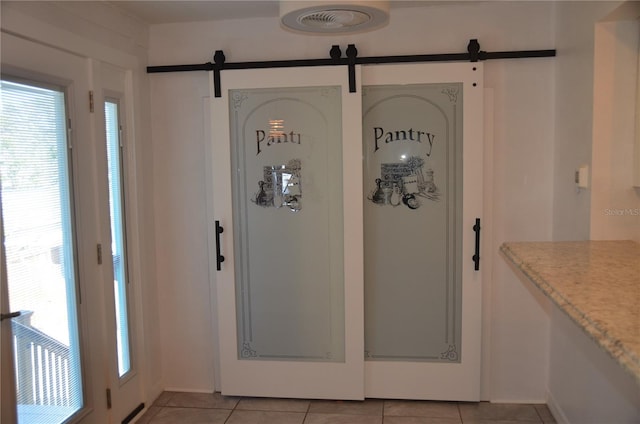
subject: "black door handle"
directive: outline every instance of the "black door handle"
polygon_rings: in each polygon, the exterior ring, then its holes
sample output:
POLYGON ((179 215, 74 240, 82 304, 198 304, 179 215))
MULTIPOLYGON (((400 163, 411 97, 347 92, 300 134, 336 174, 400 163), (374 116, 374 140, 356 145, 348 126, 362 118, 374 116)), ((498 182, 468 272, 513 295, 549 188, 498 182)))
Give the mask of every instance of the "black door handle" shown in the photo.
POLYGON ((13 312, 5 314, 0 314, 0 321, 7 319, 17 318, 17 317, 21 316, 21 312, 19 311, 15 312, 13 312))
POLYGON ((215 234, 216 242, 216 254, 217 270, 220 271, 221 269, 221 263, 224 262, 225 258, 221 253, 220 235, 224 230, 219 221, 217 219, 215 222, 215 228, 216 236, 215 234))
POLYGON ((472 258, 474 262, 474 267, 475 271, 478 271, 480 266, 480 232, 481 228, 480 223, 480 218, 476 218, 473 228, 475 232, 475 253, 472 258))

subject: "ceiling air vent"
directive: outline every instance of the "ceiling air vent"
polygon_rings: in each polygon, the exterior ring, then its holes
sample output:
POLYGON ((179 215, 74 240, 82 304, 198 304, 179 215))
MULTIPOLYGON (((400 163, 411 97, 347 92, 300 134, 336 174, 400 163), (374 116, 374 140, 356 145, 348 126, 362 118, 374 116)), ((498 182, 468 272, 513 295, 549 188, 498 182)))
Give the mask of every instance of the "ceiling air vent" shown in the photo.
POLYGON ((372 1, 330 2, 320 2, 306 1, 302 2, 282 1, 280 5, 281 22, 284 28, 297 32, 317 34, 322 33, 336 33, 357 32, 374 29, 384 25, 388 22, 389 2, 372 1))

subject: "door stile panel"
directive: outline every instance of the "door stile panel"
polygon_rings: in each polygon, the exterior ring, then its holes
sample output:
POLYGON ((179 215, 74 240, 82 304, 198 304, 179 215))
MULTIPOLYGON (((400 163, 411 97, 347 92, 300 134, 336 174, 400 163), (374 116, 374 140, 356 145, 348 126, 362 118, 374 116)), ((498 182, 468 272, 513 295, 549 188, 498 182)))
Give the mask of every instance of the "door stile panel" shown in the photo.
POLYGON ((140 328, 139 270, 137 266, 138 226, 136 221, 137 199, 135 193, 135 132, 132 127, 133 115, 131 108, 131 71, 105 62, 94 61, 94 113, 96 136, 102 147, 98 149, 97 162, 99 169, 100 184, 104 189, 100 201, 100 209, 104 211, 103 236, 103 269, 107 283, 104 287, 104 292, 108 355, 105 355, 109 365, 108 386, 111 391, 112 407, 110 412, 114 420, 120 422, 144 402, 142 387, 143 372, 139 353, 144 350, 140 328), (128 346, 128 358, 129 368, 124 374, 119 370, 120 359, 118 346, 128 346), (118 194, 111 199, 109 185, 119 179, 118 188, 112 187, 118 194), (118 323, 118 308, 123 308, 126 319, 118 323), (114 257, 112 250, 113 245, 106 240, 116 241, 119 250, 114 257), (111 104, 110 121, 106 119, 107 104, 111 104), (110 220, 112 211, 119 218, 110 220), (122 332, 122 337, 118 337, 118 327, 122 332), (106 131, 109 123, 113 131, 106 131), (107 152, 111 144, 111 157, 107 152), (113 290, 116 283, 119 290, 113 290))
MULTIPOLYGON (((225 71, 223 78, 224 93, 221 98, 214 98, 212 73, 210 79, 212 118, 213 215, 224 228, 221 238, 221 249, 225 259, 220 270, 215 274, 220 344, 222 394, 260 396, 363 399, 363 312, 361 198, 362 171, 360 157, 360 93, 349 93, 346 71, 333 67, 314 69, 259 70, 225 71), (230 90, 239 89, 243 90, 314 86, 319 87, 340 87, 342 102, 342 128, 343 220, 344 278, 344 361, 340 362, 255 359, 248 354, 244 359, 239 356, 238 324, 235 281, 239 277, 234 266, 237 260, 234 234, 233 197, 231 178, 233 165, 231 159, 233 153, 229 141, 231 137, 229 103, 230 90)), ((257 205, 244 203, 247 208, 257 205)))
MULTIPOLYGON (((367 397, 450 400, 478 400, 480 392, 481 274, 474 271, 472 257, 474 253, 474 233, 472 229, 476 218, 482 218, 482 103, 482 64, 427 64, 395 65, 368 67, 363 71, 363 87, 392 86, 405 87, 414 83, 418 87, 425 84, 461 83, 463 96, 462 131, 462 191, 460 199, 462 206, 459 226, 453 225, 453 232, 463 232, 457 235, 461 240, 462 246, 455 249, 447 248, 448 256, 460 261, 460 270, 455 266, 446 271, 448 275, 461 272, 461 351, 453 350, 452 362, 446 360, 446 351, 430 359, 411 358, 388 360, 381 358, 365 361, 365 393, 367 397), (441 354, 445 357, 445 362, 436 362, 442 359, 441 354)), ((375 212, 396 204, 386 202, 380 186, 376 198, 365 198, 365 202, 376 200, 375 212)), ((420 209, 420 204, 408 203, 410 209, 420 209)), ((455 190, 448 193, 455 197, 461 194, 455 190)), ((428 200, 421 198, 425 208, 429 206, 428 200)), ((400 201, 401 210, 406 209, 400 201)), ((405 179, 405 184, 410 183, 410 179, 405 179)))

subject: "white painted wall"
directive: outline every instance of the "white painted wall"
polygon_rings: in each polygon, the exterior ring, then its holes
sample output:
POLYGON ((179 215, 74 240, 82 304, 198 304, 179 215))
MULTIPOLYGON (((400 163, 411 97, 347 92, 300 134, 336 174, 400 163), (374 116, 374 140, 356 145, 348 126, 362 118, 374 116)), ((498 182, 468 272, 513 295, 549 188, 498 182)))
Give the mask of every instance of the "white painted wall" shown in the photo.
POLYGON ((165 389, 179 391, 213 391, 213 327, 210 302, 206 210, 205 152, 203 98, 209 95, 208 76, 206 72, 154 75, 150 77, 152 134, 154 146, 154 163, 156 244, 159 319, 158 324, 161 332, 162 372, 165 389))
MULTIPOLYGON (((553 240, 608 239, 640 239, 640 216, 625 214, 626 209, 640 208, 640 193, 632 188, 633 146, 635 131, 637 64, 640 4, 636 2, 562 2, 557 4, 556 41, 558 52, 556 71, 556 100, 553 240), (589 189, 576 190, 572 172, 581 164, 589 164, 592 176, 589 189), (623 211, 620 216, 614 211, 623 211)), ((637 423, 640 416, 640 389, 630 376, 554 306, 551 312, 549 379, 549 405, 560 423, 637 423)))
POLYGON ((636 19, 640 14, 640 3, 635 3, 635 10, 630 10, 626 20, 598 23, 596 27, 595 46, 594 113, 592 155, 591 240, 607 240, 634 239, 640 243, 640 189, 634 189, 633 184, 637 113, 636 104, 637 89, 638 43, 640 36, 640 24, 636 19))
MULTIPOLYGON (((497 255, 497 246, 507 240, 550 240, 552 235, 554 88, 554 59, 524 59, 509 61, 494 61, 485 63, 485 86, 492 89, 494 99, 493 144, 489 157, 493 163, 491 178, 493 184, 487 191, 492 193, 493 224, 483 230, 493 242, 491 252, 482 252, 494 272, 485 281, 483 328, 485 339, 483 363, 483 398, 504 401, 545 401, 548 358, 548 318, 544 303, 519 282, 497 255)), ((164 379, 166 388, 206 391, 214 389, 212 365, 215 349, 211 342, 207 240, 205 167, 202 100, 208 93, 206 73, 150 75, 155 190, 154 195, 158 284, 164 379)), ((361 56, 464 52, 470 38, 478 38, 483 49, 490 51, 554 48, 554 4, 545 2, 484 2, 476 4, 437 5, 394 10, 389 27, 370 33, 348 36, 306 36, 291 34, 280 29, 276 18, 266 18, 152 26, 150 33, 150 65, 201 63, 211 61, 215 50, 224 49, 228 62, 328 57, 330 45, 355 43, 361 56)))
POLYGON ((574 172, 582 163, 591 166, 591 153, 593 102, 593 74, 594 22, 604 16, 615 7, 614 2, 561 2, 556 5, 555 43, 557 51, 556 66, 556 109, 554 163, 553 234, 554 240, 589 240, 591 190, 584 190, 577 192, 574 180, 574 172))
POLYGON ((637 219, 627 218, 619 219, 604 215, 604 209, 633 205, 633 194, 627 188, 625 194, 618 194, 610 199, 610 169, 622 170, 627 166, 622 163, 627 161, 624 151, 625 147, 615 147, 613 158, 608 153, 613 140, 617 146, 628 142, 618 137, 633 131, 633 125, 628 122, 620 126, 620 116, 616 117, 615 130, 611 125, 611 114, 619 99, 613 100, 612 96, 624 94, 628 113, 632 111, 630 96, 634 95, 630 84, 626 90, 619 85, 615 87, 612 78, 624 75, 613 75, 610 67, 612 57, 616 52, 630 54, 612 45, 610 28, 612 24, 600 24, 599 53, 601 57, 598 79, 595 83, 598 91, 594 93, 596 33, 596 22, 608 19, 629 19, 633 12, 633 5, 628 9, 619 9, 622 2, 611 1, 573 2, 562 1, 556 4, 555 42, 558 53, 556 60, 556 112, 554 161, 553 240, 584 240, 592 238, 632 238, 611 229, 623 220, 629 234, 640 231, 637 219), (589 165, 592 175, 590 188, 577 191, 574 179, 574 171, 582 164, 589 165), (598 102, 594 107, 594 94, 598 96, 598 102), (592 163, 592 148, 595 154, 592 163))
POLYGON ((551 359, 549 384, 550 388, 549 405, 558 423, 593 424, 612 423, 610 424, 638 423, 640 419, 640 386, 634 378, 624 370, 606 353, 599 347, 561 311, 555 305, 552 310, 551 359))

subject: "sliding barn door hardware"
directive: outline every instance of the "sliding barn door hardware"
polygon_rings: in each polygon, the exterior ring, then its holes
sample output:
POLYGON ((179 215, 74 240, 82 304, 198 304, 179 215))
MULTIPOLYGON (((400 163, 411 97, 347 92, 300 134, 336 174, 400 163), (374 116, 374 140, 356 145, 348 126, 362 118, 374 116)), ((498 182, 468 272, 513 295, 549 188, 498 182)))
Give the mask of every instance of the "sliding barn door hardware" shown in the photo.
POLYGON ((333 45, 329 53, 330 57, 323 59, 309 59, 239 62, 227 63, 223 50, 216 50, 212 61, 202 64, 155 66, 147 66, 147 73, 185 72, 192 71, 212 71, 214 78, 214 97, 221 97, 221 71, 229 69, 251 69, 319 66, 333 66, 342 65, 348 67, 349 87, 350 92, 356 92, 355 65, 426 62, 445 62, 464 61, 475 62, 487 60, 552 57, 556 56, 556 49, 491 52, 480 51, 480 45, 477 39, 471 39, 468 44, 466 53, 456 53, 388 56, 364 57, 357 57, 357 50, 354 44, 349 44, 346 50, 346 57, 342 57, 342 51, 338 45, 333 45))

